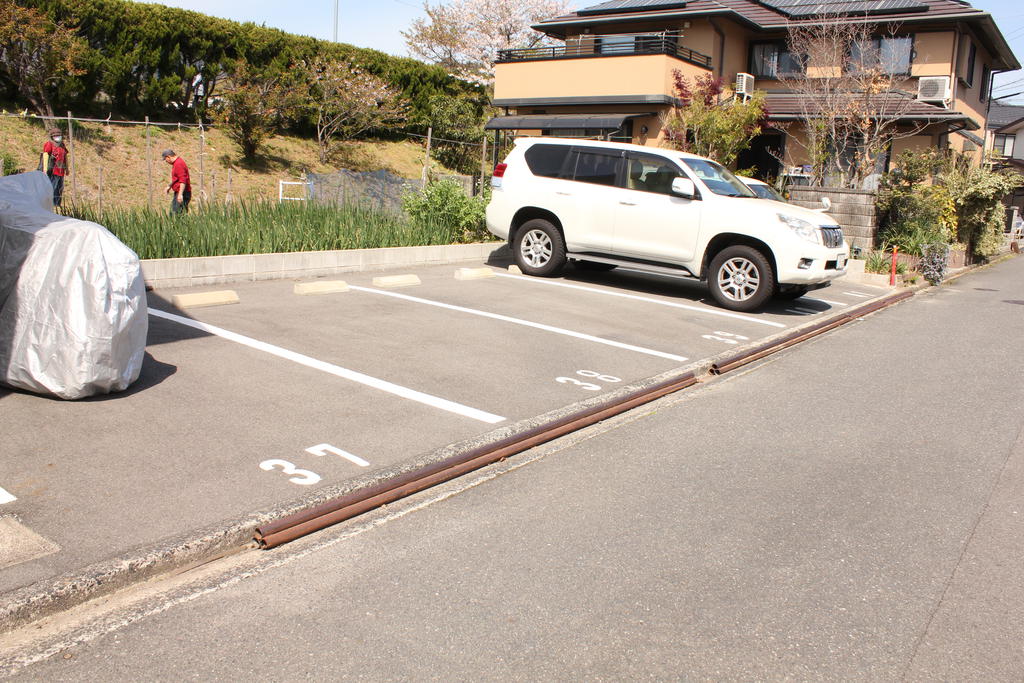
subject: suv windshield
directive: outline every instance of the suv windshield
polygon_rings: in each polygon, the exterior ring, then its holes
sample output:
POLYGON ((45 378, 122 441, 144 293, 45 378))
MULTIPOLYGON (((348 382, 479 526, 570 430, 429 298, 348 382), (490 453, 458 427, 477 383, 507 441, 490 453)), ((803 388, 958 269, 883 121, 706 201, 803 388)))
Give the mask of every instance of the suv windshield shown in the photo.
POLYGON ((719 195, 737 197, 748 197, 757 198, 756 194, 730 172, 719 164, 709 160, 692 158, 681 159, 712 192, 719 195))

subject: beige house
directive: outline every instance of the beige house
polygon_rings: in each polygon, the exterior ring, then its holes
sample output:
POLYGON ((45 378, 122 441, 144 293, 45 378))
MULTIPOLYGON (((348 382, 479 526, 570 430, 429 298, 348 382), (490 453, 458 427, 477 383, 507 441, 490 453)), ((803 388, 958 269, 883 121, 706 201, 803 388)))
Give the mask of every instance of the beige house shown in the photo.
POLYGON ((800 143, 802 121, 809 110, 807 96, 785 85, 806 72, 803 60, 787 51, 787 35, 793 26, 822 22, 822 16, 870 25, 872 46, 900 86, 886 95, 886 107, 895 107, 905 136, 891 144, 890 157, 905 149, 934 146, 972 153, 981 160, 992 74, 1021 68, 990 14, 958 0, 613 0, 543 21, 533 27, 562 42, 554 47, 502 51, 495 65, 494 105, 505 110, 486 125, 504 135, 526 134, 607 138, 654 146, 662 142, 661 116, 676 103, 672 78, 675 69, 691 79, 710 73, 741 93, 754 89, 765 91, 769 127, 740 159, 739 167, 756 166, 764 177, 797 172, 808 159, 800 143))

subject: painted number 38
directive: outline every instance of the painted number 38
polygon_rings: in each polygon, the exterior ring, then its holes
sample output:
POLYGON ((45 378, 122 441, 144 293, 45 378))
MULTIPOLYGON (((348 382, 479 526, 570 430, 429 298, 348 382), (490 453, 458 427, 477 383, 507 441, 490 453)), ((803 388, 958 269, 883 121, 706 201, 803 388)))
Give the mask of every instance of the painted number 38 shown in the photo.
POLYGON ((709 340, 720 341, 726 344, 735 345, 739 343, 739 341, 746 341, 750 338, 745 336, 721 331, 715 331, 713 335, 708 334, 702 335, 703 338, 709 340))
MULTIPOLYGON (((558 383, 575 385, 582 389, 590 391, 599 391, 602 387, 597 384, 580 380, 575 377, 563 377, 555 378, 558 383)), ((577 370, 576 375, 606 383, 615 383, 623 381, 620 378, 603 374, 590 370, 577 370)))

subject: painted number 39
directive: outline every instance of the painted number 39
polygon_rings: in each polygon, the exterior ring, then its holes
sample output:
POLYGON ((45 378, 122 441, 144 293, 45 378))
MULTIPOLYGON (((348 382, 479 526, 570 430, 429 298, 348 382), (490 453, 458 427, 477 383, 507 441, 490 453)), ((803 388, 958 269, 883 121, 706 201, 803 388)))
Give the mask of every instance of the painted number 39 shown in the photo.
POLYGON ((748 337, 731 333, 719 331, 715 331, 713 335, 701 335, 704 339, 721 341, 726 344, 733 345, 738 344, 740 339, 741 340, 745 341, 750 339, 748 337))
MULTIPOLYGON (((563 377, 555 378, 558 383, 575 385, 582 389, 590 391, 597 391, 601 389, 601 386, 595 383, 582 381, 574 377, 563 377)), ((621 382, 621 378, 603 374, 590 370, 577 370, 576 374, 583 377, 593 379, 606 383, 614 383, 621 382)))

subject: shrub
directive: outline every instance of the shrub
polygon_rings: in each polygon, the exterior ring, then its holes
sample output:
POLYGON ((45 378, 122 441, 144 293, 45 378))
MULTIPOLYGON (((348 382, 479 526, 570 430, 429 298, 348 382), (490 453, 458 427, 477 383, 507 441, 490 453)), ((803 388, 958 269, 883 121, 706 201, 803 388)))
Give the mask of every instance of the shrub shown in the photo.
POLYGON ((2 164, 2 175, 6 176, 24 172, 18 163, 14 156, 8 152, 4 151, 0 153, 0 164, 2 164))
POLYGON ((1003 210, 1001 199, 1018 185, 1020 177, 1015 174, 995 171, 981 167, 973 167, 967 158, 954 156, 939 178, 947 188, 956 206, 958 221, 957 239, 967 245, 970 253, 981 256, 990 256, 998 250, 1001 238, 1003 210))
POLYGON ((878 241, 883 248, 888 250, 895 246, 902 252, 920 256, 922 245, 940 242, 945 243, 951 241, 955 236, 957 225, 956 207, 947 189, 942 185, 926 186, 921 184, 936 167, 938 157, 930 151, 921 154, 903 153, 897 160, 901 165, 885 176, 879 190, 876 205, 880 218, 881 229, 878 234, 878 241))
POLYGON ((462 186, 454 179, 444 179, 427 184, 423 191, 411 190, 404 195, 402 200, 403 208, 413 222, 425 227, 446 231, 457 241, 472 241, 488 238, 485 223, 485 210, 488 199, 489 191, 477 197, 468 197, 462 186))
POLYGON ((1017 186, 1019 179, 1016 175, 973 165, 971 160, 964 155, 929 150, 921 152, 904 152, 895 159, 895 168, 884 176, 878 195, 880 225, 879 240, 886 247, 897 246, 906 253, 920 254, 922 244, 963 242, 969 254, 987 257, 997 251, 1001 243, 1002 198, 1017 186))
POLYGON ((922 250, 922 257, 920 265, 920 269, 925 279, 933 285, 937 285, 943 280, 945 273, 949 250, 948 245, 944 244, 930 244, 924 246, 922 250))
MULTIPOLYGON (((865 272, 887 274, 891 272, 891 263, 892 255, 891 251, 876 250, 869 253, 865 263, 865 272)), ((897 274, 903 274, 907 272, 907 267, 905 263, 897 262, 897 274)))

